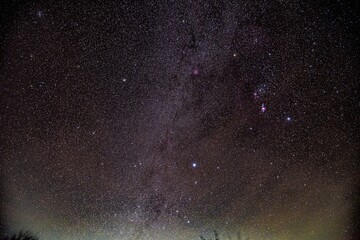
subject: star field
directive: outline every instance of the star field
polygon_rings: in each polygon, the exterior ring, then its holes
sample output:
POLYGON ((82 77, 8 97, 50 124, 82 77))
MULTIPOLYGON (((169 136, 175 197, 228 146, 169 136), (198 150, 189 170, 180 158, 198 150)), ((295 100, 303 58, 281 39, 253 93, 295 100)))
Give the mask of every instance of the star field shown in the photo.
POLYGON ((29 229, 43 239, 199 239, 200 235, 210 239, 215 228, 222 239, 233 239, 240 235, 252 239, 350 239, 356 229, 354 218, 358 200, 359 148, 359 66, 356 30, 359 25, 359 16, 348 2, 343 1, 320 3, 293 1, 195 1, 91 1, 37 1, 12 7, 1 16, 6 23, 2 28, 1 49, 1 156, 0 164, 1 194, 1 229, 5 234, 29 229))

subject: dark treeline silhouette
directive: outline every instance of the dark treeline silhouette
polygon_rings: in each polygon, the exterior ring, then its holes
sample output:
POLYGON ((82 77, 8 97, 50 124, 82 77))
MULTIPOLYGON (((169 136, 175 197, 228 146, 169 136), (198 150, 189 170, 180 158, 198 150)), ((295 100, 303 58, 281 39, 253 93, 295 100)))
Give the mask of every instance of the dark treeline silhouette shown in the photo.
POLYGON ((27 231, 26 232, 22 232, 22 231, 16 234, 14 234, 8 237, 1 237, 0 240, 39 240, 39 238, 35 236, 31 233, 27 231))
MULTIPOLYGON (((0 240, 39 240, 39 238, 35 236, 31 233, 28 231, 22 231, 20 232, 7 237, 0 237, 0 240)), ((218 232, 215 229, 214 232, 214 240, 220 240, 218 232)), ((242 234, 238 233, 237 240, 242 240, 241 235, 242 234)), ((203 240, 213 240, 211 239, 207 239, 200 235, 200 239, 203 240)), ((245 239, 248 240, 249 240, 249 238, 245 239)))

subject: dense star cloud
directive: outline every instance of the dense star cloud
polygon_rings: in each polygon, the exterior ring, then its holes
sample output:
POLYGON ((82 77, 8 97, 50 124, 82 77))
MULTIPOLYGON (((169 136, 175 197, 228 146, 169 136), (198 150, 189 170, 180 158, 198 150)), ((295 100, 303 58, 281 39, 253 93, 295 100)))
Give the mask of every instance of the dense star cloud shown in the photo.
POLYGON ((37 233, 41 239, 199 239, 199 235, 209 237, 216 228, 222 239, 232 239, 239 234, 252 239, 347 239, 353 234, 355 209, 358 196, 359 110, 357 39, 355 35, 360 18, 347 2, 321 4, 292 1, 200 1, 119 1, 33 2, 17 6, 12 12, 1 15, 7 23, 2 30, 1 63, 1 206, 1 228, 10 233, 25 229, 37 233))

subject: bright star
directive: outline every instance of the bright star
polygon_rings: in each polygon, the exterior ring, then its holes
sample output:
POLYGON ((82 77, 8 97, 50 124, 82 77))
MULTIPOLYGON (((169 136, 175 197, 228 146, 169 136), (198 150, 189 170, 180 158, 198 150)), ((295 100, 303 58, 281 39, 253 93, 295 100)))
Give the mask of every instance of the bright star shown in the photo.
POLYGON ((44 15, 43 12, 44 11, 38 11, 37 14, 38 17, 40 18, 44 15))

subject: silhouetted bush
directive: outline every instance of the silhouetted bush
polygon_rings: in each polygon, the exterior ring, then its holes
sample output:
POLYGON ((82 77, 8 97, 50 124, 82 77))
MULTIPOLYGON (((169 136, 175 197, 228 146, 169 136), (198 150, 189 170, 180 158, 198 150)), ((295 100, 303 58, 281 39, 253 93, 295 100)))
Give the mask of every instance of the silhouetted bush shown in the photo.
MULTIPOLYGON (((215 240, 220 240, 218 232, 215 230, 214 231, 215 240)), ((241 240, 242 239, 241 234, 239 231, 237 234, 237 240, 241 240)), ((207 240, 207 239, 200 235, 200 239, 203 240, 207 240)), ((250 240, 250 238, 247 238, 247 240, 250 240)), ((211 240, 210 238, 209 240, 211 240)))
POLYGON ((11 235, 13 236, 8 237, 4 237, 0 238, 0 240, 38 240, 40 239, 29 232, 20 232, 16 234, 11 235))
MULTIPOLYGON (((220 240, 219 237, 219 235, 215 229, 214 232, 215 240, 220 240)), ((203 240, 207 240, 202 236, 200 236, 200 239, 203 240)))

